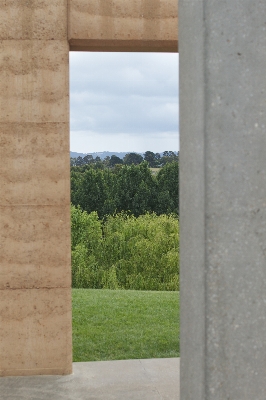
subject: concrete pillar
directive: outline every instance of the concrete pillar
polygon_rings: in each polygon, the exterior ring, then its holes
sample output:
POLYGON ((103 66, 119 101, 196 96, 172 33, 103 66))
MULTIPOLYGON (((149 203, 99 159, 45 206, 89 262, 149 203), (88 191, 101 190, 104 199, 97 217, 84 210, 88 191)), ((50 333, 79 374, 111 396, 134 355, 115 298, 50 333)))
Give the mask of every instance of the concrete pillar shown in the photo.
POLYGON ((194 1, 180 0, 179 5, 180 91, 181 173, 181 330, 181 400, 264 400, 266 396, 266 338, 266 110, 266 18, 266 2, 257 0, 200 0, 194 1))
POLYGON ((67 0, 4 0, 0 6, 0 158, 1 162, 0 185, 0 375, 68 374, 72 371, 71 327, 70 256, 69 142, 69 110, 67 16, 67 0))

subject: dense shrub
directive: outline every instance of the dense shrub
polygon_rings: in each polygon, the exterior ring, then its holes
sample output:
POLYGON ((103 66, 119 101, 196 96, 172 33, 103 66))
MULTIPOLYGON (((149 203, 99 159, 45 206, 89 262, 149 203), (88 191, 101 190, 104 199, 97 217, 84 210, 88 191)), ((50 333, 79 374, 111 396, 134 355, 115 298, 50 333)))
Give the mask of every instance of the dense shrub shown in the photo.
POLYGON ((73 206, 71 208, 72 240, 72 283, 75 288, 95 288, 153 290, 179 290, 179 244, 178 221, 177 217, 173 215, 162 215, 158 216, 154 213, 142 215, 137 217, 123 213, 105 218, 104 222, 99 219, 97 213, 93 212, 89 214, 73 206))

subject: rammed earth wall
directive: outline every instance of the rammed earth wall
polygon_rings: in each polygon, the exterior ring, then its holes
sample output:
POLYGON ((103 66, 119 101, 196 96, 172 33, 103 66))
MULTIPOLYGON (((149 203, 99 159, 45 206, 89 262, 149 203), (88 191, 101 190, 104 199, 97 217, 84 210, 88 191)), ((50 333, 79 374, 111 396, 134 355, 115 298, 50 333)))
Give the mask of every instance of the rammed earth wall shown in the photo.
POLYGON ((69 137, 69 50, 104 51, 177 51, 177 2, 173 0, 39 0, 5 0, 0 3, 0 156, 1 161, 0 184, 0 260, 1 264, 0 287, 0 375, 70 374, 72 370, 70 216, 69 137))

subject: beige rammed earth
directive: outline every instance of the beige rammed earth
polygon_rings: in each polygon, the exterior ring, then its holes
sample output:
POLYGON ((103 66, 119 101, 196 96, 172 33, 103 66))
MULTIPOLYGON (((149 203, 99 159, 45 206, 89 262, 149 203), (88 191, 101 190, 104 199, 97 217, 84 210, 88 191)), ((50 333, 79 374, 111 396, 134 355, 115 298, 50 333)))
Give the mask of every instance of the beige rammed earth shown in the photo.
POLYGON ((70 226, 69 127, 69 50, 82 51, 149 51, 177 52, 177 0, 5 0, 0 2, 0 157, 1 163, 0 188, 0 376, 52 374, 71 374, 72 368, 71 293, 70 226))

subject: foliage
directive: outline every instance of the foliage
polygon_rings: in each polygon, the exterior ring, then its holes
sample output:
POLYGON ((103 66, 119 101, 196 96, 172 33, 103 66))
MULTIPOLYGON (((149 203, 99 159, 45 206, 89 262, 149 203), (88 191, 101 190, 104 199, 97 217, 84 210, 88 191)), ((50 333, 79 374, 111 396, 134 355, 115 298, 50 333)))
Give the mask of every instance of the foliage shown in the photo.
POLYGON ((101 250, 102 230, 100 221, 96 212, 88 213, 84 212, 78 207, 71 206, 71 236, 72 258, 72 287, 98 287, 101 281, 101 275, 98 270, 97 265, 96 256, 101 250))
POLYGON ((179 290, 179 246, 178 219, 172 215, 165 215, 147 214, 136 217, 123 213, 112 216, 107 216, 103 222, 99 220, 97 213, 93 212, 89 214, 76 207, 71 206, 72 255, 72 287, 87 288, 132 289, 141 290, 179 290))
POLYGON ((100 217, 103 218, 105 214, 114 213, 116 205, 115 200, 116 196, 115 191, 115 186, 114 181, 115 175, 111 173, 108 169, 101 169, 96 166, 92 167, 87 166, 83 167, 83 171, 77 171, 77 167, 71 171, 71 200, 73 204, 80 207, 90 213, 90 212, 97 211, 100 217))
POLYGON ((179 357, 179 292, 168 292, 108 290, 73 289, 73 358, 74 362, 106 360, 133 359, 179 357))
POLYGON ((147 212, 152 212, 154 208, 154 200, 156 196, 156 182, 153 178, 147 163, 143 163, 137 166, 133 165, 129 166, 124 166, 117 175, 116 184, 116 208, 118 212, 130 210, 136 217, 147 212))
POLYGON ((164 167, 160 169, 157 175, 158 189, 157 205, 155 211, 159 214, 170 213, 174 213, 179 214, 179 166, 178 162, 173 162, 171 163, 167 163, 164 167))
POLYGON ((144 160, 148 162, 149 167, 154 168, 158 167, 160 165, 159 163, 160 155, 159 153, 156 158, 156 155, 156 154, 150 151, 146 151, 144 155, 144 160))
MULTIPOLYGON (((138 165, 124 165, 116 163, 112 169, 105 167, 103 163, 94 163, 71 168, 71 201, 76 206, 80 205, 82 209, 88 212, 97 211, 100 218, 104 218, 105 214, 112 214, 116 212, 129 211, 134 215, 138 216, 147 212, 155 212, 160 215, 161 214, 178 213, 178 162, 168 163, 160 169, 158 174, 153 174, 149 166, 147 160, 138 165)), ((111 159, 106 161, 110 164, 111 159)))
POLYGON ((123 161, 125 165, 136 165, 140 164, 143 160, 143 158, 140 154, 134 153, 129 153, 124 157, 123 161))
POLYGON ((123 160, 117 156, 116 155, 112 155, 109 161, 109 162, 108 166, 111 167, 115 167, 115 165, 119 164, 123 164, 123 160))
POLYGON ((161 166, 167 165, 165 164, 173 162, 178 162, 179 158, 179 153, 176 153, 172 151, 165 151, 164 150, 163 154, 164 155, 160 158, 161 166))
POLYGON ((70 158, 70 166, 79 166, 98 164, 102 164, 102 166, 109 168, 113 168, 116 164, 133 165, 131 164, 137 165, 141 163, 143 159, 148 162, 149 166, 153 168, 165 166, 164 165, 169 162, 178 161, 178 153, 171 151, 164 151, 162 154, 158 153, 154 153, 150 151, 146 151, 143 158, 140 153, 127 153, 123 160, 116 155, 107 156, 102 160, 98 155, 94 160, 93 155, 89 154, 83 157, 70 158))

